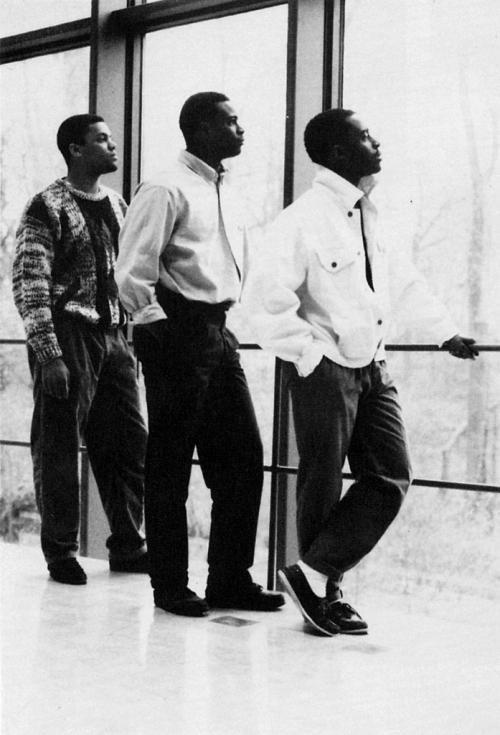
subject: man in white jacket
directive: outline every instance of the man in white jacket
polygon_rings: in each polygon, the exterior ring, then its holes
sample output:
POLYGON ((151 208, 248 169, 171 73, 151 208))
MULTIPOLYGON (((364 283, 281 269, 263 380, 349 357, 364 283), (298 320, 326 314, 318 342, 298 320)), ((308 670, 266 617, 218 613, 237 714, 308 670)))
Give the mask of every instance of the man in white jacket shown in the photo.
POLYGON ((430 292, 423 277, 400 254, 385 252, 375 238, 376 209, 368 196, 374 184, 372 176, 381 170, 380 146, 357 115, 349 110, 333 109, 317 115, 307 124, 304 139, 309 158, 319 166, 311 188, 278 216, 269 233, 259 273, 254 274, 255 323, 260 344, 285 361, 285 373, 291 392, 295 428, 300 459, 297 482, 297 526, 300 560, 279 572, 282 580, 306 620, 326 635, 367 633, 368 625, 342 598, 340 584, 344 574, 372 550, 397 515, 412 479, 409 449, 397 392, 384 363, 384 346, 391 310, 395 307, 414 324, 425 325, 433 339, 457 357, 473 359, 477 354, 473 339, 461 337, 444 306, 430 292), (342 470, 346 457, 355 480, 342 497, 342 470))

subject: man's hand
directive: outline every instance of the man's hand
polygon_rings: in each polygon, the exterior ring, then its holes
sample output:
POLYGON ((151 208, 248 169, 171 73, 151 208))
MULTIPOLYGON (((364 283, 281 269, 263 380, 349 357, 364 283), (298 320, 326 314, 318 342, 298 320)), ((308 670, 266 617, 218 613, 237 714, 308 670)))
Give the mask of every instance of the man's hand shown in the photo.
POLYGON ((477 347, 475 347, 475 340, 471 338, 461 336, 457 334, 449 340, 443 343, 442 348, 448 351, 452 355, 461 359, 475 359, 479 353, 477 347))
POLYGON ((70 385, 70 374, 68 369, 63 360, 59 357, 48 363, 42 366, 42 384, 44 392, 59 400, 63 400, 68 398, 70 385))

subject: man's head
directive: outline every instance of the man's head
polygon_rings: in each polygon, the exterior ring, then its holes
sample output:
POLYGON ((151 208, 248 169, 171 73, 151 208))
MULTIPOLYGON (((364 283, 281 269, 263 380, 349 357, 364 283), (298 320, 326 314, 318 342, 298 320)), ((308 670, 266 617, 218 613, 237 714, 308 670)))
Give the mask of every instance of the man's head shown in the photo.
POLYGON ((92 176, 98 176, 118 170, 117 162, 116 147, 109 129, 101 116, 89 114, 82 114, 73 116, 65 120, 59 128, 57 135, 57 145, 67 164, 69 169, 79 168, 92 176))
POLYGON ((352 110, 346 110, 338 108, 326 111, 319 114, 312 119, 305 128, 304 141, 306 149, 312 161, 328 168, 355 184, 363 177, 379 172, 381 168, 381 157, 379 151, 380 143, 371 136, 369 130, 352 110))
POLYGON ((193 95, 186 100, 180 113, 179 124, 186 142, 187 149, 209 163, 214 160, 219 160, 239 155, 244 140, 243 136, 244 132, 238 123, 238 118, 226 95, 216 92, 202 92, 193 95))

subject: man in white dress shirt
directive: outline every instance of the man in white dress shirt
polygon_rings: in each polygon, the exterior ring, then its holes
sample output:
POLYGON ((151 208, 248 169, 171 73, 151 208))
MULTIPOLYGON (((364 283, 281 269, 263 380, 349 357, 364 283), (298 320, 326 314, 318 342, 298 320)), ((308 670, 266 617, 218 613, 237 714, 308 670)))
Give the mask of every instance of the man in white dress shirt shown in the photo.
POLYGON ((239 300, 247 266, 248 244, 239 205, 224 180, 223 159, 240 155, 244 131, 226 95, 206 91, 188 98, 178 120, 187 145, 174 168, 138 186, 122 229, 116 275, 122 302, 134 319, 134 345, 144 373, 148 411, 149 435, 146 459, 145 508, 151 581, 156 606, 175 614, 201 617, 212 607, 273 611, 285 603, 282 594, 265 591, 253 582, 249 571, 253 561, 263 476, 262 444, 250 395, 237 350, 237 339, 225 326, 227 310, 239 300), (192 459, 195 446, 213 505, 208 556, 209 570, 205 601, 188 588, 188 537, 186 506, 192 459))
POLYGON ((285 361, 285 373, 290 387, 299 456, 297 487, 297 525, 300 560, 280 571, 280 577, 305 618, 325 635, 367 633, 367 624, 343 598, 340 585, 344 573, 356 565, 374 547, 397 515, 412 479, 408 445, 397 392, 384 363, 384 345, 391 309, 414 324, 424 325, 433 340, 460 358, 474 358, 477 353, 473 339, 460 337, 445 307, 433 296, 413 265, 396 252, 387 253, 375 238, 376 209, 368 196, 374 184, 372 176, 381 170, 380 145, 355 113, 339 109, 323 112, 311 120, 305 129, 305 147, 312 161, 318 165, 312 188, 279 215, 271 230, 250 292, 260 304, 255 321, 260 343, 285 361), (342 497, 342 470, 347 457, 355 481, 342 497))

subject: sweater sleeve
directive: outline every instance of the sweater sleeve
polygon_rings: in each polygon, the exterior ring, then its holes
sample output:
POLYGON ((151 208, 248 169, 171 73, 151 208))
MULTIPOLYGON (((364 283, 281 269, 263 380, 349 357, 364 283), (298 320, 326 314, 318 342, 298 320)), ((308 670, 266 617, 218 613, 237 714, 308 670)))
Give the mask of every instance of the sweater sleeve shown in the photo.
POLYGON ((45 364, 62 355, 54 329, 51 307, 52 275, 52 266, 54 258, 54 239, 46 207, 42 200, 35 198, 28 205, 22 217, 17 233, 16 251, 13 266, 13 292, 15 304, 23 320, 28 343, 34 351, 39 362, 45 364))

